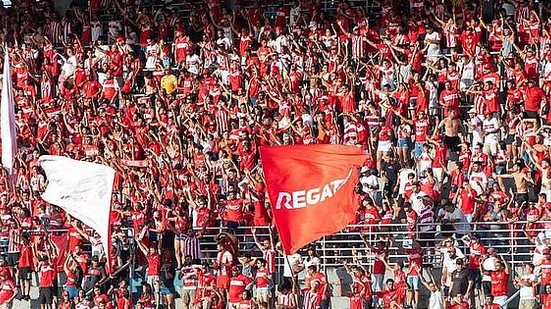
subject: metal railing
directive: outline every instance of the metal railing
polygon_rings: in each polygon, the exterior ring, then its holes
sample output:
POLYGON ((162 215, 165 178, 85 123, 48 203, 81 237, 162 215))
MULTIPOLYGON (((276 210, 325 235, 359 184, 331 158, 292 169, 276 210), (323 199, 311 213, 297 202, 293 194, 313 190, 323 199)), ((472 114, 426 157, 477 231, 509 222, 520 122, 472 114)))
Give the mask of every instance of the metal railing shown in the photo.
MULTIPOLYGON (((359 263, 368 267, 373 266, 374 256, 366 246, 365 241, 370 245, 375 245, 378 240, 385 240, 392 239, 388 247, 389 255, 389 263, 407 262, 407 254, 403 249, 411 240, 412 233, 421 244, 424 250, 424 262, 440 268, 442 255, 438 249, 443 239, 451 237, 456 240, 456 245, 467 257, 468 253, 468 246, 461 240, 461 236, 470 233, 476 233, 486 248, 492 247, 508 261, 512 266, 516 267, 532 260, 532 253, 535 246, 525 234, 524 227, 527 222, 521 221, 512 223, 480 222, 454 224, 458 229, 441 230, 442 224, 417 224, 415 231, 408 231, 405 224, 367 225, 351 225, 339 232, 330 236, 323 237, 312 244, 317 248, 317 254, 321 261, 323 268, 339 267, 346 263, 359 263), (475 231, 465 231, 465 226, 476 227, 475 231)), ((257 249, 249 227, 239 227, 236 234, 240 253, 250 252, 254 256, 261 256, 261 251, 257 249)), ((214 227, 206 230, 201 239, 201 249, 204 258, 211 259, 216 258, 216 234, 224 228, 214 227)), ((269 227, 257 227, 257 237, 265 240, 269 235, 269 227)), ((545 224, 551 224, 551 222, 539 222, 540 228, 530 230, 537 233, 546 231, 545 224)), ((283 259, 280 253, 277 261, 279 267, 283 267, 283 259)), ((300 253, 305 253, 303 249, 300 253)))

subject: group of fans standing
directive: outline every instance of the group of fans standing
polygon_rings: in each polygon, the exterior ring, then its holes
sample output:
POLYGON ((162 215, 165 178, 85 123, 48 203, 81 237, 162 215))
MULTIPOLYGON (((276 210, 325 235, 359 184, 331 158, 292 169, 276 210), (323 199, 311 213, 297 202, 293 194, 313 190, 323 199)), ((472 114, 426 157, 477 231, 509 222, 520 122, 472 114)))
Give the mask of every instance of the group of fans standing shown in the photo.
POLYGON ((344 0, 327 3, 306 0, 278 3, 210 0, 205 2, 136 0, 116 1, 75 1, 63 16, 54 10, 51 1, 18 1, 0 9, 1 54, 9 53, 15 94, 19 152, 12 182, 5 171, 0 182, 0 242, 7 249, 0 263, 0 308, 10 308, 15 299, 42 308, 154 308, 160 304, 173 309, 181 301, 184 308, 329 308, 332 291, 312 246, 304 259, 298 254, 284 256, 283 273, 276 272, 277 243, 255 237, 263 258, 241 251, 242 226, 256 226, 272 235, 269 205, 258 156, 258 146, 328 143, 360 146, 368 155, 356 190, 360 197, 356 224, 375 224, 379 227, 359 229, 374 263, 368 267, 350 260, 343 264, 353 277, 349 308, 399 308, 423 306, 419 291, 422 283, 430 293, 428 308, 506 308, 510 282, 520 290, 519 308, 551 308, 551 234, 551 174, 549 151, 551 144, 551 9, 548 0, 437 0, 381 1, 379 13, 366 10, 367 1, 355 6, 344 0), (98 235, 39 197, 48 183, 37 161, 41 154, 59 155, 109 165, 117 170, 112 211, 113 249, 108 257, 98 235), (532 245, 532 260, 518 274, 497 250, 507 236, 502 228, 521 229, 532 245), (216 256, 200 253, 200 239, 222 225, 216 256), (135 263, 145 276, 137 298, 129 290, 127 263, 135 263), (407 238, 374 237, 372 231, 392 231, 386 224, 404 223, 407 238), (423 263, 424 253, 442 251, 441 276, 423 263), (408 261, 388 261, 388 244, 396 244, 407 253, 408 261), (30 299, 34 273, 38 275, 39 299, 30 299), (107 272, 107 262, 111 263, 112 277, 107 272))

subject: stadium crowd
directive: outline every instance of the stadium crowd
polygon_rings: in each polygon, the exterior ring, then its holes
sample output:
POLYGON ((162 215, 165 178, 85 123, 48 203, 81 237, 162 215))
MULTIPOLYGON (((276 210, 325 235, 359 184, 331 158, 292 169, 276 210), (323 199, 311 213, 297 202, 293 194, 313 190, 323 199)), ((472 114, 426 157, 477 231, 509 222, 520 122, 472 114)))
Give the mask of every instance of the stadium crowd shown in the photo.
POLYGON ((419 291, 422 284, 430 293, 428 308, 506 308, 511 284, 520 291, 519 308, 551 308, 551 146, 551 8, 547 0, 438 0, 380 1, 381 11, 375 13, 345 1, 335 1, 332 11, 325 11, 323 3, 309 0, 284 3, 225 1, 75 1, 64 15, 54 10, 51 1, 20 1, 9 8, 0 7, 1 54, 9 53, 15 93, 19 151, 13 183, 4 170, 0 182, 0 242, 7 249, 0 261, 0 308, 10 308, 14 299, 29 302, 31 285, 38 284, 40 309, 61 308, 174 308, 178 301, 186 308, 329 308, 331 290, 314 246, 307 249, 305 259, 299 254, 286 256, 283 273, 276 271, 277 235, 264 240, 252 229, 260 254, 240 252, 238 227, 248 226, 273 234, 258 148, 267 145, 354 144, 370 156, 361 169, 357 218, 352 224, 373 224, 377 227, 349 228, 365 240, 365 249, 374 262, 364 266, 351 260, 341 262, 353 279, 349 308, 418 308, 421 304, 419 291), (48 183, 37 161, 45 153, 109 165, 117 170, 112 205, 113 248, 109 257, 98 235, 39 197, 48 183), (532 259, 517 273, 496 248, 508 237, 502 227, 519 229, 529 239, 532 259), (125 268, 130 261, 144 274, 139 297, 133 297, 125 268), (201 253, 200 240, 221 225, 216 256, 201 253), (391 223, 403 223, 408 233, 405 238, 372 236, 374 231, 392 231, 391 223), (441 274, 424 264, 423 255, 441 251, 441 274), (407 254, 407 260, 388 261, 388 246, 396 245, 407 254), (117 276, 107 274, 108 260, 117 276), (277 8, 273 15, 267 14, 267 7, 277 8))

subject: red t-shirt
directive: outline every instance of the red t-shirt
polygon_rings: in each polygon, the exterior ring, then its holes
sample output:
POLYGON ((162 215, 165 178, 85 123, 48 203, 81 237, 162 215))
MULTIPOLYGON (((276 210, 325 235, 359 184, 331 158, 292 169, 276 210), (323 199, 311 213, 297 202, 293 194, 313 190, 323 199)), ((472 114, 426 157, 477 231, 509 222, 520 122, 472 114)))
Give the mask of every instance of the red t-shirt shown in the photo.
POLYGON ((230 279, 230 283, 228 292, 229 296, 229 301, 233 303, 236 303, 241 301, 241 297, 246 288, 252 281, 250 278, 242 274, 238 275, 240 276, 233 277, 230 279))
POLYGON ((398 300, 398 296, 395 289, 392 291, 384 290, 376 293, 378 297, 382 299, 383 301, 383 308, 390 308, 391 303, 393 302, 397 302, 398 300))
POLYGON ((541 106, 541 101, 545 98, 545 94, 541 88, 537 86, 533 86, 535 87, 525 87, 525 97, 526 95, 525 104, 525 111, 539 112, 539 110, 541 106))
POLYGON ((234 200, 227 200, 224 204, 226 213, 225 211, 224 219, 228 221, 233 221, 238 222, 242 220, 243 220, 243 200, 241 199, 236 199, 234 200))
POLYGON ((372 251, 376 256, 373 267, 373 274, 384 274, 386 269, 385 265, 382 261, 385 257, 387 253, 385 248, 381 249, 377 247, 373 247, 372 251))
POLYGON ((549 283, 551 283, 551 260, 546 258, 541 262, 540 267, 541 273, 540 284, 543 286, 549 283))
POLYGON ((54 285, 54 281, 56 277, 57 273, 56 268, 55 266, 47 262, 41 262, 38 267, 39 283, 39 287, 53 287, 54 285))
MULTIPOLYGON (((414 265, 421 269, 423 264, 423 258, 424 252, 422 248, 411 248, 405 250, 408 255, 408 259, 410 263, 410 267, 414 265)), ((418 276, 419 274, 418 270, 416 268, 412 268, 411 273, 410 271, 409 276, 418 276)))
POLYGON ((508 296, 508 279, 509 275, 503 270, 499 271, 494 271, 490 273, 492 286, 491 287, 491 292, 494 297, 504 296, 508 296))
POLYGON ((471 242, 470 244, 469 242, 470 253, 468 259, 468 269, 479 269, 480 263, 480 257, 485 255, 487 251, 486 249, 481 243, 475 244, 471 242))
POLYGON ((474 212, 475 204, 475 200, 477 196, 476 191, 473 189, 469 190, 472 192, 470 192, 471 196, 469 198, 469 193, 466 189, 462 190, 460 195, 461 199, 461 208, 462 212, 466 215, 472 214, 474 212))
POLYGON ((13 280, 6 279, 0 283, 0 305, 2 305, 6 304, 9 299, 14 295, 16 290, 16 286, 13 280))
POLYGON ((542 308, 543 309, 551 309, 551 294, 540 294, 539 296, 542 308))
POLYGON ((448 306, 448 309, 468 309, 470 307, 468 303, 469 302, 463 302, 459 304, 452 304, 448 306))
POLYGON ((19 269, 24 268, 31 268, 33 265, 33 260, 32 249, 29 245, 25 245, 21 244, 22 245, 19 245, 20 254, 18 262, 18 267, 19 269))
POLYGON ((159 276, 160 274, 161 255, 156 252, 154 253, 148 253, 147 257, 148 265, 148 270, 147 272, 148 276, 159 276))

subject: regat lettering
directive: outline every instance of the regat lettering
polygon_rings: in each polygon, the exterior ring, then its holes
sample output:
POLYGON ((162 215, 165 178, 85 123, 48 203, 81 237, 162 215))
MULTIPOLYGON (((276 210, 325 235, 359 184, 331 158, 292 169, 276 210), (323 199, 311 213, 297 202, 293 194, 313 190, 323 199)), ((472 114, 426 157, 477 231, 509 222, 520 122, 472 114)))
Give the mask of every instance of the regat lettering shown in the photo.
POLYGON ((334 196, 336 193, 348 179, 348 178, 338 179, 334 180, 320 187, 303 190, 299 190, 291 192, 279 192, 275 208, 276 210, 280 210, 283 208, 291 210, 304 208, 308 206, 314 206, 334 196))

